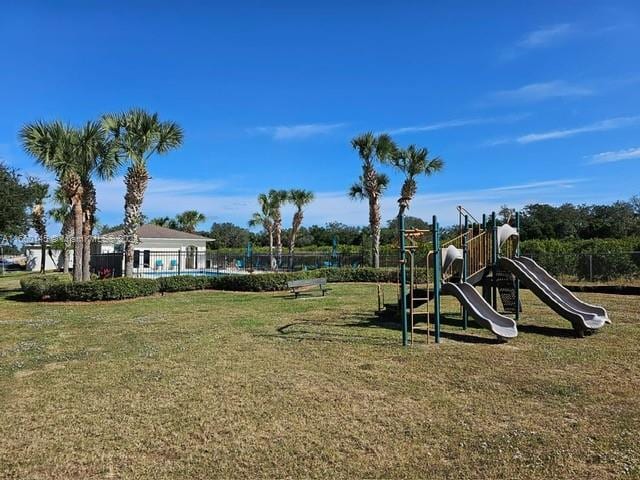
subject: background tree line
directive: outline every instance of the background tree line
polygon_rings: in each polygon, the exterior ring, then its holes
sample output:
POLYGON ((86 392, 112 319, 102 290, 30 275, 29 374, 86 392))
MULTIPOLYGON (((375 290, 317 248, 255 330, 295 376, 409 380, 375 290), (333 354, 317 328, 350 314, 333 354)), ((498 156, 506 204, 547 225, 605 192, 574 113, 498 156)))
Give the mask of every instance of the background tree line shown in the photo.
POLYGON ((536 204, 528 205, 523 209, 521 219, 521 236, 523 240, 540 239, 578 239, 585 240, 597 238, 621 238, 640 235, 640 196, 634 196, 628 201, 618 201, 608 205, 574 205, 569 203, 556 207, 545 204, 536 204))
MULTIPOLYGON (((599 204, 583 205, 564 204, 560 206, 554 206, 547 204, 532 204, 525 206, 521 212, 521 240, 571 240, 616 239, 640 236, 640 196, 635 196, 627 201, 618 201, 608 205, 599 204)), ((345 225, 339 222, 330 222, 324 225, 302 226, 299 230, 296 244, 302 248, 332 247, 334 236, 341 246, 361 246, 369 241, 370 229, 366 227, 345 225)), ((244 248, 249 241, 258 246, 268 246, 268 234, 264 231, 256 233, 232 223, 213 223, 210 232, 198 232, 215 239, 212 248, 244 248)), ((380 245, 391 246, 397 242, 397 219, 393 217, 380 231, 380 245)), ((408 228, 430 229, 429 221, 415 216, 407 216, 405 221, 408 228)), ((501 208, 498 214, 499 222, 514 221, 514 210, 506 206, 501 208)), ((454 235, 458 228, 458 224, 444 228, 444 236, 454 235)), ((288 238, 289 233, 288 229, 283 229, 283 237, 288 238)))

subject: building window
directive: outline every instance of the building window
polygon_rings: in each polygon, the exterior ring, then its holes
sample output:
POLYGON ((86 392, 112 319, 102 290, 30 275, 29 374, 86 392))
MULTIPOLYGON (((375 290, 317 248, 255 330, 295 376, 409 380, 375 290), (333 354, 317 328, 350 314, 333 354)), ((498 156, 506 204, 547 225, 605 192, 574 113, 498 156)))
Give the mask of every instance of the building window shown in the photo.
POLYGON ((139 250, 135 250, 134 252, 133 265, 134 268, 139 268, 140 262, 140 252, 139 250))
POLYGON ((143 255, 143 264, 144 268, 149 268, 150 266, 150 250, 144 250, 143 255))

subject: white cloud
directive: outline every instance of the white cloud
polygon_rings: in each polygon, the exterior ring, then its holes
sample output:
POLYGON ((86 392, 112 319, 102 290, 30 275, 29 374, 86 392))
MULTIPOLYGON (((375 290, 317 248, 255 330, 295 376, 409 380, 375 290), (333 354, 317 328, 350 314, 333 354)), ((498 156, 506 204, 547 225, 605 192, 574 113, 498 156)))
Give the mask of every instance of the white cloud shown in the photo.
MULTIPOLYGON (((482 189, 417 195, 411 205, 410 214, 427 219, 434 214, 438 215, 443 225, 457 222, 456 205, 463 204, 475 215, 497 210, 505 203, 518 208, 528 203, 542 202, 559 203, 573 200, 585 190, 574 187, 588 181, 582 178, 568 179, 564 178, 508 185, 499 185, 482 189)), ((208 220, 200 226, 206 229, 214 222, 230 221, 244 227, 252 213, 257 210, 256 193, 228 193, 227 188, 217 183, 204 180, 173 180, 162 178, 153 178, 144 200, 143 211, 148 217, 172 216, 183 211, 194 208, 205 214, 208 220)), ((348 199, 346 191, 316 192, 316 197, 305 213, 305 225, 324 224, 330 221, 337 221, 352 225, 362 225, 368 223, 367 203, 348 199)), ((100 182, 97 186, 99 217, 105 223, 113 224, 120 223, 123 215, 124 186, 120 178, 108 183, 100 182)), ((397 214, 397 197, 390 191, 381 201, 383 219, 388 220, 397 214)), ((285 224, 289 225, 294 209, 288 206, 283 209, 285 224)))
POLYGON ((528 116, 528 114, 516 114, 497 117, 477 118, 461 119, 457 119, 430 124, 410 126, 391 129, 386 131, 388 134, 395 135, 410 133, 432 131, 444 129, 486 124, 503 123, 512 123, 520 120, 528 116))
POLYGON ((590 160, 587 164, 598 164, 609 163, 632 159, 640 159, 640 147, 636 148, 624 149, 623 150, 613 151, 604 152, 589 156, 590 160))
POLYGON ((563 81, 555 81, 529 84, 516 89, 497 91, 490 94, 487 97, 490 102, 521 103, 525 103, 534 102, 557 98, 590 96, 595 93, 592 89, 577 85, 573 85, 563 81))
POLYGON ((249 129, 249 133, 253 133, 262 134, 270 136, 275 140, 281 140, 302 139, 330 133, 335 130, 343 127, 347 124, 343 123, 323 124, 317 123, 315 124, 310 124, 288 125, 261 127, 257 127, 249 129))
POLYGON ((580 32, 576 25, 569 23, 560 23, 543 27, 527 33, 513 46, 503 52, 502 57, 505 60, 511 60, 517 57, 523 53, 530 50, 549 47, 580 32))
POLYGON ((608 119, 584 126, 575 128, 549 131, 540 133, 532 133, 521 136, 516 139, 517 143, 525 144, 555 139, 565 138, 585 133, 610 130, 621 128, 637 124, 640 120, 640 116, 633 116, 629 117, 619 117, 608 119))
POLYGON ((533 48, 546 47, 577 32, 575 26, 569 23, 563 23, 544 27, 526 34, 517 44, 518 47, 528 49, 533 48))

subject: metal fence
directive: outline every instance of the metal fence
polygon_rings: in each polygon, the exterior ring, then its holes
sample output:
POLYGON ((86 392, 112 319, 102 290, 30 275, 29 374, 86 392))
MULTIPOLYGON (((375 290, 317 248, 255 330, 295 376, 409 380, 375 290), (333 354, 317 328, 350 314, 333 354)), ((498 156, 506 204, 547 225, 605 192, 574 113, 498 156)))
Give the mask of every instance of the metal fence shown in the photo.
MULTIPOLYGON (((134 259, 134 275, 140 277, 155 277, 177 275, 216 275, 232 273, 249 273, 255 271, 275 271, 284 272, 316 269, 330 267, 356 267, 370 266, 370 255, 360 253, 301 252, 293 255, 283 254, 279 256, 260 253, 249 255, 242 251, 236 253, 209 251, 190 252, 183 250, 137 250, 134 259)), ((617 279, 640 279, 640 252, 585 253, 575 254, 566 254, 550 252, 538 252, 529 254, 523 250, 522 254, 531 257, 554 276, 563 279, 573 279, 583 281, 607 281, 617 279)), ((93 254, 91 260, 91 272, 103 278, 122 276, 124 269, 123 253, 93 254)), ((396 268, 398 264, 398 255, 385 253, 380 256, 380 268, 396 268)), ((425 255, 416 252, 415 267, 426 267, 425 255)))
MULTIPOLYGON (((258 254, 248 255, 244 252, 230 253, 221 253, 213 251, 156 250, 135 250, 133 265, 134 276, 146 278, 179 275, 216 275, 234 273, 250 273, 256 271, 273 271, 286 272, 331 267, 355 267, 368 266, 362 255, 358 253, 353 254, 311 253, 300 252, 293 255, 285 254, 280 255, 258 254)), ((120 252, 91 255, 91 272, 102 278, 122 276, 124 269, 124 255, 120 252)))

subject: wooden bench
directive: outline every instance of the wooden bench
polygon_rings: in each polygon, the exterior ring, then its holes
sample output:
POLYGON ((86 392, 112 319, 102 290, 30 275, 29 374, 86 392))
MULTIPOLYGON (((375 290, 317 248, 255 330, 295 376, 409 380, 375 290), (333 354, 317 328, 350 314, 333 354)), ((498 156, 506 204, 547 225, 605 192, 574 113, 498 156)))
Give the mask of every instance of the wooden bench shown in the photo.
POLYGON ((309 279, 290 281, 287 283, 287 287, 291 290, 290 291, 294 296, 294 298, 298 298, 301 294, 317 286, 319 287, 323 297, 328 290, 326 278, 315 278, 313 279, 309 279))

